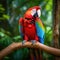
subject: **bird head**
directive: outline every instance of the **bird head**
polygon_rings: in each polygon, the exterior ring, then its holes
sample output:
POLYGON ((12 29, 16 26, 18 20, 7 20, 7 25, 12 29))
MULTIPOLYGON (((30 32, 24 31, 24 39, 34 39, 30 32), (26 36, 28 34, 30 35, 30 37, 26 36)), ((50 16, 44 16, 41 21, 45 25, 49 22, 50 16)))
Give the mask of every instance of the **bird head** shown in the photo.
POLYGON ((33 18, 34 16, 34 18, 42 16, 41 15, 41 10, 40 6, 35 6, 30 8, 29 8, 24 15, 25 18, 33 18))

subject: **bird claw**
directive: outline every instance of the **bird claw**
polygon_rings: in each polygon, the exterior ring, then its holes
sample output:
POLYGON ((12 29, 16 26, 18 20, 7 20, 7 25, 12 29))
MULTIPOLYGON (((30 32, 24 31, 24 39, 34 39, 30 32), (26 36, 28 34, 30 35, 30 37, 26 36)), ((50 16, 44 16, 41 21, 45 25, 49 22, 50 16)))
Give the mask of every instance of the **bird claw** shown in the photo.
POLYGON ((27 40, 22 41, 22 45, 23 45, 27 42, 26 41, 27 40))
POLYGON ((31 40, 33 46, 36 42, 36 40, 31 40))

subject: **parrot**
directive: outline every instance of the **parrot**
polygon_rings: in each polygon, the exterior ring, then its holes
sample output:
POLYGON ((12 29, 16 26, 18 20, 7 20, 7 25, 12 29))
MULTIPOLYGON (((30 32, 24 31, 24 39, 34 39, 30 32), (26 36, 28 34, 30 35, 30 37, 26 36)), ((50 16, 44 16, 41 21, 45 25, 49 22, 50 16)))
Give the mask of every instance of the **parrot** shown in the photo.
MULTIPOLYGON (((33 44, 37 42, 37 41, 43 44, 44 44, 44 40, 45 30, 44 26, 40 18, 41 14, 41 10, 40 6, 34 6, 30 8, 25 12, 24 16, 19 19, 19 29, 21 37, 23 38, 22 45, 27 41, 31 41, 32 43, 33 44)), ((31 58, 32 56, 31 60, 39 60, 39 59, 37 55, 37 51, 35 49, 35 51, 37 58, 33 58, 33 54, 32 50, 30 48, 30 50, 32 53, 31 54, 31 58)), ((38 51, 38 53, 39 53, 39 52, 38 51)))

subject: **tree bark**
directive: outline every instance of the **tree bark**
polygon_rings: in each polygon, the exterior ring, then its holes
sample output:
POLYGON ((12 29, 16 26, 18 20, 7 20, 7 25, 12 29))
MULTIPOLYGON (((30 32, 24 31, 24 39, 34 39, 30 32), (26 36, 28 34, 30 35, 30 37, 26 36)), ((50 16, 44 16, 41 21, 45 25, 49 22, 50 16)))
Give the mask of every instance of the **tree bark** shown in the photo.
MULTIPOLYGON (((58 4, 59 16, 59 39, 60 37, 60 0, 58 1, 59 3, 58 4)), ((59 40, 59 49, 60 47, 60 38, 59 40)), ((58 59, 60 60, 60 58, 58 59)))
MULTIPOLYGON (((53 24, 54 22, 53 27, 53 34, 54 46, 55 48, 59 48, 59 15, 60 11, 59 13, 60 9, 60 0, 53 0, 54 5, 53 3, 54 9, 53 8, 54 14, 54 20, 53 24)), ((60 58, 59 57, 55 57, 55 60, 60 60, 60 58)))
POLYGON ((58 56, 60 56, 60 49, 58 49, 44 45, 38 42, 36 42, 33 46, 31 42, 26 42, 23 46, 21 41, 20 43, 19 43, 13 43, 1 51, 0 52, 0 60, 2 60, 4 57, 12 52, 17 49, 27 47, 27 48, 31 48, 40 49, 46 51, 48 53, 58 56))

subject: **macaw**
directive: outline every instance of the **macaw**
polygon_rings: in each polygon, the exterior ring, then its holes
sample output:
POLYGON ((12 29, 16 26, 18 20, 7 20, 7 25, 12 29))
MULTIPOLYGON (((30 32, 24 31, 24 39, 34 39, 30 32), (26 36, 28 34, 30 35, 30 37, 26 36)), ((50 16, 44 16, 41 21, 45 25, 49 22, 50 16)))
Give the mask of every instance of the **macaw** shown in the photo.
MULTIPOLYGON (((40 18, 41 12, 41 8, 39 6, 35 6, 33 7, 28 9, 24 15, 24 17, 19 19, 19 26, 20 34, 24 41, 21 43, 23 44, 27 41, 31 41, 32 43, 33 44, 37 42, 38 41, 43 44, 44 42, 44 38, 45 30, 42 22, 40 18)), ((32 60, 33 60, 33 59, 32 58, 32 60)))

